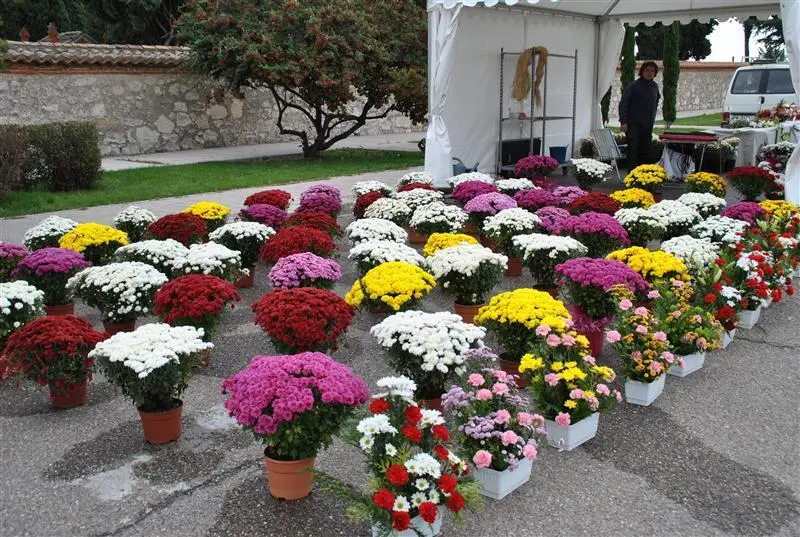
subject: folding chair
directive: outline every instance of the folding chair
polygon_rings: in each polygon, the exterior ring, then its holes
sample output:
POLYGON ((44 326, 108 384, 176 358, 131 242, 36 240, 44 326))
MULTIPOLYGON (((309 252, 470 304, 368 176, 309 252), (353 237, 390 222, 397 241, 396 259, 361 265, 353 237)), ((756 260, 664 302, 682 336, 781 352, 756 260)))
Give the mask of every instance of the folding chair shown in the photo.
POLYGON ((624 158, 617 143, 612 131, 608 129, 591 130, 591 134, 598 152, 598 160, 611 163, 616 171, 617 176, 621 183, 622 180, 617 161, 624 158))

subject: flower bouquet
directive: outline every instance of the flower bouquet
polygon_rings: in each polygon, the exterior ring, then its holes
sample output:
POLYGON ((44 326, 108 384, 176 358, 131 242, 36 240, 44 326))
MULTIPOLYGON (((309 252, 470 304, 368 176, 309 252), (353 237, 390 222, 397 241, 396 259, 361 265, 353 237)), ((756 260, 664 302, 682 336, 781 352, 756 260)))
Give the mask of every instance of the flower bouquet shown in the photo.
POLYGON ((692 173, 686 176, 685 181, 688 192, 697 193, 708 193, 721 198, 725 197, 727 189, 725 179, 717 174, 705 172, 692 173))
POLYGON ((128 237, 124 232, 107 226, 95 223, 81 223, 61 237, 57 246, 75 251, 82 254, 86 260, 96 265, 108 262, 119 247, 128 244, 128 237))
POLYGON ((56 408, 70 408, 86 403, 87 382, 92 378, 93 360, 88 357, 89 352, 107 336, 94 330, 86 320, 70 315, 59 317, 47 317, 35 320, 27 324, 11 335, 5 347, 5 351, 10 369, 43 386, 49 386, 52 405, 56 408))
POLYGON ((539 229, 541 222, 539 218, 528 211, 520 208, 511 208, 500 211, 496 215, 485 218, 483 226, 482 232, 487 238, 494 242, 498 250, 505 253, 510 254, 513 246, 513 238, 516 236, 534 233, 539 229))
POLYGON ((367 218, 354 221, 346 227, 345 233, 352 247, 361 243, 371 241, 388 241, 400 243, 404 243, 408 238, 408 234, 403 228, 388 220, 377 218, 367 218))
POLYGON ((712 264, 699 271, 694 280, 695 294, 693 304, 707 309, 714 314, 715 318, 725 331, 721 345, 723 350, 732 339, 739 321, 739 314, 742 308, 742 294, 736 288, 731 286, 732 280, 725 274, 731 272, 731 268, 721 256, 712 264))
POLYGON ((438 251, 427 259, 427 264, 430 272, 445 292, 455 295, 456 308, 462 306, 461 311, 456 312, 462 315, 465 322, 472 322, 472 318, 477 312, 477 308, 467 308, 465 312, 463 306, 477 306, 485 304, 487 296, 493 287, 500 282, 507 267, 508 256, 495 253, 483 246, 462 244, 438 251))
POLYGON ((649 213, 659 219, 666 226, 666 231, 663 236, 663 240, 687 234, 690 228, 701 221, 702 218, 696 210, 682 203, 675 200, 664 200, 655 204, 648 209, 649 213))
POLYGON ((314 287, 322 289, 332 289, 337 281, 342 278, 341 268, 336 261, 320 257, 310 252, 294 254, 282 258, 277 261, 268 274, 268 280, 274 289, 290 289, 300 287, 314 287))
POLYGON ((185 258, 188 254, 188 248, 179 242, 173 239, 166 239, 164 240, 146 240, 124 246, 118 249, 115 254, 115 261, 135 261, 148 264, 154 267, 160 272, 168 276, 172 275, 173 265, 177 260, 185 258))
POLYGON ((463 206, 471 200, 479 195, 490 193, 500 193, 499 188, 493 184, 480 181, 464 181, 454 188, 451 195, 453 199, 463 206))
POLYGON ((250 195, 244 200, 244 205, 248 206, 258 204, 266 204, 275 206, 285 211, 289 207, 292 197, 290 193, 279 189, 270 189, 268 190, 260 191, 250 195))
POLYGON ((192 214, 198 216, 203 219, 209 233, 225 224, 227 216, 231 213, 231 208, 218 203, 202 201, 191 205, 182 212, 186 214, 192 214))
MULTIPOLYGON (((641 295, 650 288, 642 276, 625 264, 616 260, 598 259, 583 257, 565 261, 556 267, 559 284, 565 286, 572 303, 583 313, 583 317, 588 317, 587 321, 597 321, 611 317, 615 311, 615 300, 608 294, 612 287, 619 285, 624 285, 635 295, 641 295)), ((593 349, 596 356, 600 354, 597 349, 593 349)), ((582 327, 576 325, 580 332, 582 327)), ((576 319, 576 323, 580 324, 580 320, 576 319)))
POLYGON ((774 177, 769 171, 757 166, 740 166, 728 172, 727 179, 731 186, 739 192, 746 201, 754 202, 768 190, 774 184, 774 177))
POLYGON ((552 193, 559 199, 558 206, 568 206, 571 202, 588 194, 588 192, 576 186, 561 186, 552 190, 552 193))
POLYGON ((580 188, 590 191, 594 185, 605 181, 607 176, 613 169, 611 165, 591 158, 580 158, 569 161, 573 168, 573 172, 580 188))
POLYGON ((202 274, 213 275, 234 282, 243 272, 240 252, 214 242, 199 244, 194 244, 189 247, 187 256, 175 259, 172 263, 172 272, 176 277, 191 274, 202 274))
POLYGON ((547 206, 539 209, 534 212, 534 215, 540 219, 542 228, 550 234, 558 234, 561 222, 565 219, 571 216, 569 212, 563 208, 552 206, 547 206))
POLYGON ((490 175, 480 172, 467 172, 451 177, 447 181, 454 189, 461 183, 474 181, 492 184, 494 183, 494 179, 490 175))
POLYGON ((398 192, 392 195, 392 199, 403 203, 410 209, 412 213, 421 207, 436 202, 442 202, 443 198, 443 194, 437 190, 415 189, 414 190, 398 192))
POLYGON ((657 240, 666 232, 666 226, 658 215, 649 212, 645 209, 639 208, 631 208, 627 209, 623 208, 618 211, 614 214, 614 218, 621 224, 628 234, 631 244, 645 248, 650 241, 657 240))
POLYGON ((414 172, 410 172, 404 175, 400 178, 396 184, 396 187, 400 187, 407 184, 416 182, 428 184, 433 185, 433 176, 429 172, 423 171, 416 171, 414 172))
POLYGON ((525 178, 511 178, 507 179, 502 179, 495 181, 494 185, 496 186, 499 192, 513 197, 516 194, 521 191, 535 188, 533 182, 525 178))
POLYGON ((700 239, 692 237, 688 235, 683 235, 664 241, 661 246, 662 250, 673 255, 682 261, 688 266, 694 268, 707 266, 712 263, 717 259, 719 251, 719 247, 707 239, 700 239))
POLYGON ((647 281, 651 283, 667 280, 688 273, 688 268, 679 258, 660 250, 653 251, 637 246, 615 251, 609 254, 606 259, 623 262, 640 275, 647 281))
POLYGON ((141 240, 145 231, 149 225, 156 221, 156 217, 151 211, 135 205, 131 205, 118 213, 114 218, 113 223, 116 228, 126 233, 131 242, 137 242, 141 240))
POLYGON ((407 227, 413 211, 408 205, 399 199, 391 198, 381 198, 376 200, 365 209, 364 214, 364 218, 375 218, 384 219, 392 222, 401 227, 407 227))
POLYGON ((629 209, 633 208, 646 209, 653 205, 655 202, 654 196, 646 190, 638 188, 626 188, 628 189, 618 190, 610 194, 611 198, 619 203, 622 209, 629 209))
POLYGON ((408 263, 422 268, 426 267, 426 262, 424 257, 418 253, 415 249, 403 244, 392 241, 382 240, 367 241, 357 244, 351 248, 348 257, 357 267, 360 274, 365 274, 370 270, 384 263, 396 261, 408 263))
POLYGON ((277 289, 251 304, 256 316, 256 324, 266 332, 278 352, 295 353, 309 351, 319 351, 326 352, 336 349, 338 341, 350 324, 355 313, 355 309, 332 291, 310 287, 300 287, 289 289, 277 289))
POLYGON ((423 249, 423 256, 428 257, 434 255, 437 251, 461 244, 468 244, 477 245, 478 241, 475 237, 466 234, 450 233, 432 233, 429 237, 423 249))
POLYGON ((722 216, 746 222, 751 226, 755 225, 757 219, 765 215, 766 211, 757 203, 753 202, 741 202, 729 206, 720 214, 722 216))
POLYGON ((322 191, 309 192, 302 195, 296 212, 300 213, 307 212, 321 212, 326 213, 335 218, 341 210, 341 198, 322 191))
POLYGON ((223 393, 227 395, 224 406, 243 428, 252 432, 255 438, 264 444, 264 461, 269 480, 270 493, 275 497, 290 500, 296 500, 307 496, 311 491, 314 474, 312 470, 317 454, 331 444, 334 436, 353 413, 354 409, 367 401, 369 396, 366 384, 347 367, 319 352, 305 352, 295 355, 255 356, 246 368, 223 382, 223 393))
MULTIPOLYGON (((3 346, 10 335, 27 323, 44 314, 44 293, 24 280, 5 282, 0 283, 0 354, 2 354, 3 346)), ((1 369, 6 364, 0 363, 1 369)), ((1 374, 5 370, 0 369, 1 374)))
POLYGON ((657 191, 661 184, 667 180, 666 172, 661 166, 650 164, 636 166, 624 179, 624 184, 629 188, 640 188, 652 193, 657 191))
POLYGON ((483 222, 487 217, 495 215, 503 210, 517 207, 516 201, 509 196, 497 193, 489 193, 476 196, 465 205, 465 211, 468 213, 470 222, 479 229, 483 227, 483 222))
POLYGON ((240 266, 246 268, 248 272, 245 280, 236 283, 242 287, 252 287, 255 268, 259 252, 269 238, 275 234, 273 229, 257 222, 234 222, 225 225, 210 233, 208 238, 215 243, 223 246, 232 251, 238 251, 241 257, 240 266))
POLYGON ((618 245, 627 246, 630 242, 627 231, 614 217, 601 213, 587 212, 576 216, 571 216, 562 222, 559 229, 560 234, 571 236, 588 248, 588 257, 603 257, 615 249, 618 245))
POLYGON ((769 285, 765 276, 772 263, 771 255, 760 251, 746 251, 743 243, 737 243, 735 252, 730 261, 726 260, 725 265, 731 268, 728 275, 731 279, 731 283, 741 294, 742 316, 740 326, 747 329, 752 328, 758 321, 762 305, 769 299, 770 295, 769 285))
POLYGON ((486 333, 485 329, 462 321, 460 316, 447 312, 428 313, 417 311, 405 311, 393 314, 371 328, 370 332, 376 339, 379 345, 388 352, 390 365, 397 371, 411 378, 418 385, 415 393, 416 399, 433 400, 440 398, 445 391, 447 383, 457 375, 463 374, 464 357, 460 354, 467 349, 481 347, 486 333))
POLYGON ((268 204, 254 204, 244 206, 240 211, 238 215, 239 219, 246 222, 255 222, 273 229, 282 227, 288 216, 287 212, 279 207, 268 204))
POLYGON ((726 207, 726 200, 709 193, 685 193, 678 198, 678 201, 694 209, 705 219, 715 215, 719 215, 726 207))
POLYGON ((145 237, 161 240, 173 239, 187 247, 192 244, 202 242, 206 239, 208 232, 205 221, 200 217, 196 215, 187 213, 178 213, 180 214, 168 215, 160 218, 150 225, 145 233, 145 237))
POLYGON ((295 213, 288 217, 283 223, 283 228, 298 226, 309 227, 323 231, 332 237, 341 237, 344 232, 335 219, 329 214, 321 212, 303 212, 299 213, 295 213))
POLYGON ((420 182, 412 182, 397 187, 397 192, 405 192, 418 189, 433 191, 438 190, 431 184, 420 182))
POLYGON ((378 199, 386 198, 387 196, 381 192, 376 191, 372 192, 369 192, 362 195, 357 198, 353 206, 353 214, 356 219, 364 218, 364 214, 367 208, 378 199))
POLYGON ((297 253, 310 252, 323 257, 331 257, 336 250, 336 245, 330 236, 322 230, 300 226, 293 226, 280 230, 266 241, 259 253, 260 260, 269 263, 276 263, 280 258, 297 253))
POLYGON ((746 221, 733 219, 725 216, 713 216, 693 226, 689 231, 691 235, 699 239, 707 239, 712 242, 724 245, 729 245, 737 242, 740 236, 745 233, 749 225, 746 221))
POLYGON ((566 208, 572 215, 578 215, 586 212, 603 213, 610 215, 614 214, 620 209, 620 205, 616 200, 605 194, 597 192, 592 192, 572 201, 566 208))
POLYGON ((58 248, 43 248, 36 251, 22 261, 14 272, 14 277, 29 282, 44 293, 44 303, 47 307, 49 313, 61 313, 57 307, 68 306, 62 310, 64 314, 74 314, 74 306, 68 296, 66 285, 68 280, 79 271, 92 265, 84 259, 82 255, 71 250, 58 248))
POLYGON ((29 255, 30 251, 24 246, 10 243, 0 242, 0 281, 9 281, 12 273, 19 263, 29 255))
POLYGON ((352 188, 353 197, 358 198, 369 193, 375 192, 379 192, 388 197, 392 192, 392 188, 388 185, 379 181, 372 180, 368 181, 360 181, 355 183, 352 188))
POLYGON ((531 179, 538 187, 544 186, 545 177, 549 176, 555 169, 559 167, 559 162, 552 157, 540 155, 531 155, 520 159, 515 165, 514 172, 514 176, 531 179))
POLYGON ((133 332, 118 333, 99 343, 89 354, 89 358, 95 360, 99 369, 110 382, 119 386, 123 394, 131 399, 139 412, 145 438, 149 444, 165 444, 176 440, 181 436, 183 403, 179 398, 188 386, 191 369, 198 361, 199 354, 206 349, 213 348, 213 344, 202 340, 202 330, 189 326, 174 327, 161 323, 152 323, 141 326, 133 332))
POLYGON ((366 306, 377 312, 390 310, 399 311, 414 308, 437 285, 434 277, 421 268, 406 262, 397 261, 384 263, 370 270, 361 278, 355 281, 349 292, 344 296, 347 303, 357 308, 366 306))
POLYGON ((76 227, 78 223, 70 219, 59 217, 60 216, 51 215, 33 227, 27 230, 24 235, 24 245, 31 251, 46 247, 58 247, 60 238, 76 227))
POLYGON ((555 207, 561 204, 562 199, 551 192, 546 190, 537 188, 533 189, 523 190, 515 194, 513 198, 516 202, 518 207, 534 212, 545 207, 555 207))
POLYGON ((126 323, 130 329, 137 318, 148 313, 152 308, 155 292, 168 281, 167 277, 148 264, 137 262, 120 262, 97 267, 90 267, 82 270, 69 279, 66 286, 71 296, 80 298, 88 305, 98 309, 102 313, 107 333, 117 329, 114 325, 126 323))
POLYGON ((467 221, 468 217, 467 213, 458 207, 451 205, 447 205, 441 202, 435 202, 430 204, 420 207, 414 211, 410 221, 410 227, 418 233, 424 236, 434 233, 452 233, 461 229, 467 221))
POLYGON ((569 259, 575 258, 586 255, 588 251, 587 247, 572 237, 562 237, 551 235, 533 233, 515 236, 512 240, 512 254, 519 256, 522 260, 523 265, 529 269, 537 285, 545 289, 555 289, 555 267, 569 259))

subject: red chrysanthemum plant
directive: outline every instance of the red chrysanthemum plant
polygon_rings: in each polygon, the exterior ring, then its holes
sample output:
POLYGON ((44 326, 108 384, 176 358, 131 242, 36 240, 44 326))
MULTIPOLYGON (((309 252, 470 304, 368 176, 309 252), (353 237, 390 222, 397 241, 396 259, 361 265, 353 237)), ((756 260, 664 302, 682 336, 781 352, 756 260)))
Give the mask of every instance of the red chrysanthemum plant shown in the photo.
POLYGON ((280 258, 297 253, 310 252, 322 257, 330 257, 336 251, 336 245, 330 235, 318 229, 302 226, 293 226, 279 230, 277 234, 269 238, 262 248, 259 255, 260 259, 267 263, 276 263, 280 258))
POLYGON ((337 223, 336 219, 329 214, 324 212, 316 212, 309 211, 295 213, 286 218, 281 227, 288 228, 298 226, 308 227, 320 230, 326 233, 332 237, 340 237, 344 234, 341 226, 337 223))
POLYGON ((157 220, 148 226, 144 234, 145 238, 162 240, 169 239, 173 239, 188 247, 192 244, 201 243, 207 238, 208 232, 206 222, 200 217, 196 215, 188 213, 179 213, 177 214, 167 215, 157 220))
POLYGON ((386 196, 383 192, 377 191, 371 191, 373 192, 368 192, 357 197, 353 207, 353 214, 356 219, 364 218, 364 213, 369 206, 378 199, 385 198, 386 196))
POLYGON ((289 192, 277 189, 270 189, 268 190, 260 191, 250 195, 244 200, 244 205, 265 204, 272 205, 281 209, 286 210, 289 206, 292 196, 289 192))

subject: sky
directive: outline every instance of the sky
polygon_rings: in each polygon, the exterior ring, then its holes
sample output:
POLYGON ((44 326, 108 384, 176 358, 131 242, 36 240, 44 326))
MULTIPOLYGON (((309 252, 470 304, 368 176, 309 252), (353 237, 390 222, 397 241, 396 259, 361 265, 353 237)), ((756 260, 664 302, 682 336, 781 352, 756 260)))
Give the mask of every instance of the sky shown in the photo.
MULTIPOLYGON (((713 32, 709 37, 712 47, 710 56, 705 59, 705 61, 732 61, 741 62, 744 55, 744 37, 742 25, 734 20, 730 20, 726 22, 720 22, 713 32)), ((759 46, 755 38, 751 37, 750 44, 750 49, 751 55, 756 55, 758 51, 759 46)))

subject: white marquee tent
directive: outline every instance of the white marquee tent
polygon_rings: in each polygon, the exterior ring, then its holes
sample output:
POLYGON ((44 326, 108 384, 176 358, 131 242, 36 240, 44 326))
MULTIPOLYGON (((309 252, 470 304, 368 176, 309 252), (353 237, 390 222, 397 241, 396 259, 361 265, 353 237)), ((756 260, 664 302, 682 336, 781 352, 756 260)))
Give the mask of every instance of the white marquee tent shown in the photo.
MULTIPOLYGON (((757 17, 763 19, 778 13, 782 17, 788 58, 795 88, 800 92, 800 0, 672 0, 668 3, 661 0, 428 0, 429 32, 429 125, 426 137, 425 169, 433 174, 437 185, 443 185, 452 172, 452 157, 457 156, 469 166, 479 161, 481 170, 494 171, 499 131, 499 117, 508 111, 499 108, 501 90, 504 102, 516 112, 528 109, 510 99, 510 88, 516 59, 513 55, 502 64, 506 75, 503 89, 499 84, 501 50, 520 52, 533 46, 544 46, 552 53, 566 55, 577 54, 576 111, 576 137, 584 136, 600 122, 599 102, 614 78, 624 35, 623 23, 647 23, 718 19, 757 17)), ((558 57, 549 60, 546 80, 548 116, 572 115, 572 91, 573 65, 558 57)), ((548 123, 545 146, 571 144, 571 122, 561 120, 548 123)), ((787 172, 787 199, 800 203, 800 150, 795 150, 787 172)), ((509 121, 509 129, 519 128, 509 121)))

